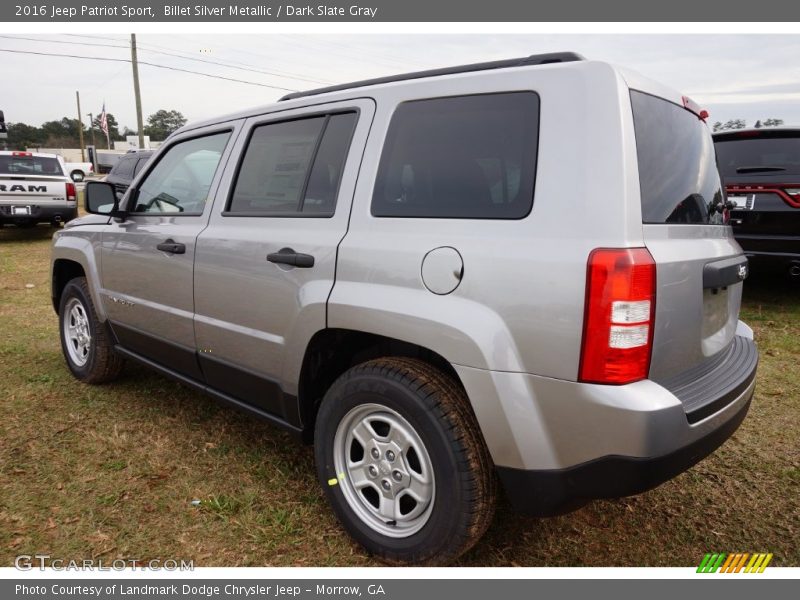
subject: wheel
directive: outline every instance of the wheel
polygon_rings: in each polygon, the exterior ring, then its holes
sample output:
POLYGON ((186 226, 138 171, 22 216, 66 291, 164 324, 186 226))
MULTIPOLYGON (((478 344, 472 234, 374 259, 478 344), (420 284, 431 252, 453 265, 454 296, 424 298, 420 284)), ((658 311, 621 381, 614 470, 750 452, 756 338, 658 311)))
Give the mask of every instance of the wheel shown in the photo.
POLYGON ((119 375, 123 365, 123 360, 114 350, 106 328, 99 322, 84 276, 69 280, 62 293, 59 308, 60 334, 62 349, 69 369, 76 378, 86 383, 102 383, 111 381, 119 375))
POLYGON ((70 175, 71 179, 75 182, 81 182, 85 179, 85 175, 82 171, 78 170, 74 170, 76 171, 72 171, 70 175))
POLYGON ((446 564, 471 548, 488 528, 494 513, 496 485, 492 463, 465 393, 456 381, 423 361, 407 358, 381 358, 353 367, 338 379, 327 392, 318 412, 315 430, 315 453, 318 475, 327 497, 344 528, 372 554, 392 563, 446 564))

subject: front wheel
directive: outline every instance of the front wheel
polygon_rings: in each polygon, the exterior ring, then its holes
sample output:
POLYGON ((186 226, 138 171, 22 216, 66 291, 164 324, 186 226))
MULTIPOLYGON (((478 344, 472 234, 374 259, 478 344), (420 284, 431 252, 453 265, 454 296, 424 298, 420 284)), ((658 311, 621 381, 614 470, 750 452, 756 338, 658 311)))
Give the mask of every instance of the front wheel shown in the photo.
POLYGON ((389 562, 423 564, 446 564, 468 550, 478 541, 490 524, 494 512, 496 489, 492 464, 464 391, 453 379, 423 361, 407 358, 384 358, 367 362, 352 368, 338 379, 326 394, 317 416, 315 435, 315 453, 318 475, 333 509, 348 532, 371 553, 389 562))
POLYGON ((59 308, 60 333, 62 349, 69 369, 76 378, 86 383, 105 383, 118 377, 123 365, 123 360, 114 350, 112 342, 104 325, 99 321, 89 291, 85 277, 78 277, 69 281, 62 292, 59 308))

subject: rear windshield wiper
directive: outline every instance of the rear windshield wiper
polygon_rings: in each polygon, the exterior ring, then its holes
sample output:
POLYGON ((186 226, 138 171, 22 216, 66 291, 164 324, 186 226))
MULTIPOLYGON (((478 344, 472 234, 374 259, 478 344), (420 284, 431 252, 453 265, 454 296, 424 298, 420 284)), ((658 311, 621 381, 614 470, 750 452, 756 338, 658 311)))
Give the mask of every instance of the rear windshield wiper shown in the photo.
POLYGON ((787 168, 776 166, 745 166, 736 168, 736 173, 745 173, 768 172, 772 172, 785 171, 787 168))

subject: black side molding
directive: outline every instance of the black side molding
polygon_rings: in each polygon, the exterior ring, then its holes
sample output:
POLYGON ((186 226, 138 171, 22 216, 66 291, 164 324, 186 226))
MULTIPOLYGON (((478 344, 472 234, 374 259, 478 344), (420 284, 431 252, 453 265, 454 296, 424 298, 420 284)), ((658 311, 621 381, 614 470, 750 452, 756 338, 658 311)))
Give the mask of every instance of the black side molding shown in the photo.
POLYGON ((742 255, 706 264, 703 270, 703 287, 706 289, 718 289, 727 287, 745 280, 749 274, 749 268, 747 256, 742 255))

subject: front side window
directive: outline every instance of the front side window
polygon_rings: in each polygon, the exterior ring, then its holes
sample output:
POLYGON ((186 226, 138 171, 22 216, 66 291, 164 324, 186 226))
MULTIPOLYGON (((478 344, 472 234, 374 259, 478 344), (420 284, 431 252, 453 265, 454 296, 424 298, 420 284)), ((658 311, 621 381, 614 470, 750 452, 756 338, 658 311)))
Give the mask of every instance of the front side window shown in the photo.
POLYGON ((409 217, 499 219, 517 219, 525 217, 532 208, 538 143, 539 96, 531 91, 441 98, 407 102, 398 106, 389 127, 373 194, 372 215, 379 217, 409 217))
POLYGON ((316 216, 330 216, 334 212, 338 187, 357 117, 355 111, 262 125, 255 128, 246 149, 226 215, 291 216, 301 214, 312 214, 316 216))
POLYGON ((226 131, 177 143, 169 148, 139 186, 135 198, 134 213, 169 213, 191 215, 198 215, 202 213, 209 194, 210 187, 231 132, 226 131))

